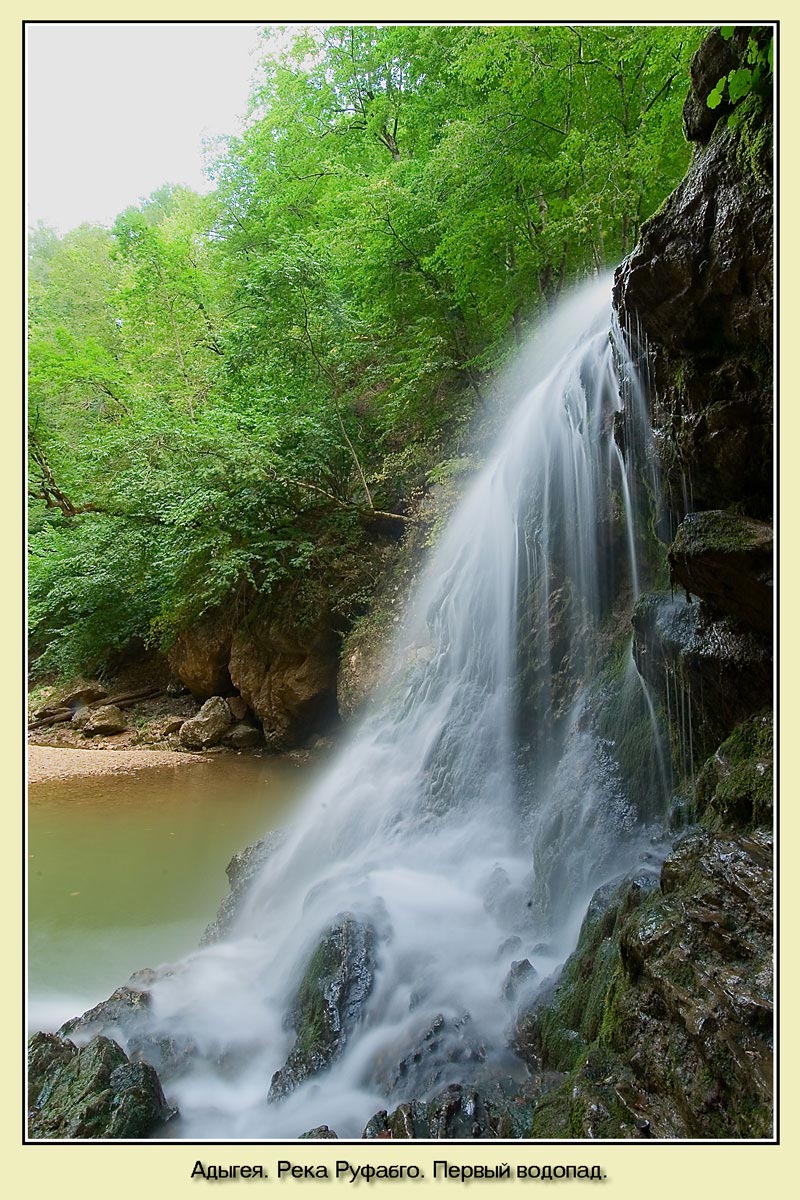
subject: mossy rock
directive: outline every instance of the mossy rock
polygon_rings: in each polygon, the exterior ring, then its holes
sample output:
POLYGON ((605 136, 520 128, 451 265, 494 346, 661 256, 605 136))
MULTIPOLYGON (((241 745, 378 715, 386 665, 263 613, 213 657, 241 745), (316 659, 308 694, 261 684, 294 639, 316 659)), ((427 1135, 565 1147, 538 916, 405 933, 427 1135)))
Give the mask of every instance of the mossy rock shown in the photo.
POLYGON ((362 1019, 375 977, 377 935, 372 925, 350 913, 343 913, 321 939, 308 962, 290 1010, 292 1024, 295 1030, 295 1041, 285 1064, 272 1078, 269 1094, 270 1101, 281 1100, 308 1078, 329 1067, 342 1053, 353 1031, 362 1019))
POLYGON ((773 808, 773 730, 772 713, 764 712, 739 725, 701 769, 695 785, 695 801, 698 813, 704 825, 715 829, 738 828, 745 829, 771 825, 773 808))
POLYGON ((117 1043, 99 1035, 79 1050, 72 1042, 53 1034, 37 1033, 29 1041, 29 1137, 39 1139, 136 1139, 149 1137, 160 1124, 176 1113, 165 1100, 157 1074, 153 1067, 143 1062, 132 1063, 117 1043))

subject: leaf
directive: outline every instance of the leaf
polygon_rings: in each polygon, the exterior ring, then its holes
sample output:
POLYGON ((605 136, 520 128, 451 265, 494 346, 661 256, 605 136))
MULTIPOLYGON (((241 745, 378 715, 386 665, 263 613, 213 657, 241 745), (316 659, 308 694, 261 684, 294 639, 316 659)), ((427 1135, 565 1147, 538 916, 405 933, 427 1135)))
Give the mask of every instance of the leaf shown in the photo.
POLYGON ((732 103, 735 104, 749 94, 753 86, 753 73, 751 69, 746 67, 737 69, 729 73, 728 78, 728 84, 729 96, 732 103))
POLYGON ((722 26, 720 29, 720 34, 722 38, 726 41, 730 41, 732 38, 735 30, 735 26, 722 26))
POLYGON ((722 101, 727 80, 724 75, 718 82, 714 89, 709 94, 706 103, 709 109, 716 109, 722 101))

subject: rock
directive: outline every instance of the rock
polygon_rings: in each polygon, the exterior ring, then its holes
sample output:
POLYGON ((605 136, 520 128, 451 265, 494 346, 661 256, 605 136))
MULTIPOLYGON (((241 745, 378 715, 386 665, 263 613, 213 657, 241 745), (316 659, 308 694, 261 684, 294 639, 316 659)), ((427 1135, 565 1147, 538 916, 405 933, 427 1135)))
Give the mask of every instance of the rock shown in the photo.
POLYGON ((517 935, 509 935, 500 945, 497 952, 497 959, 500 960, 508 955, 522 949, 522 939, 517 935))
POLYGON ((773 825, 773 731, 772 714, 768 712, 756 716, 739 726, 708 760, 699 773, 695 784, 694 797, 698 815, 705 825, 718 829, 747 828, 773 825))
POLYGON ((146 1138, 162 1123, 175 1115, 176 1110, 167 1105, 156 1071, 146 1063, 131 1063, 117 1043, 105 1037, 96 1037, 81 1049, 56 1035, 37 1033, 29 1041, 29 1134, 30 1138, 75 1139, 129 1139, 146 1138))
POLYGON ((338 1135, 326 1125, 321 1125, 300 1135, 298 1140, 309 1140, 313 1139, 332 1140, 338 1140, 338 1135))
POLYGON ((451 1083, 426 1103, 415 1099, 400 1104, 391 1114, 382 1109, 369 1120, 361 1136, 365 1139, 477 1139, 521 1137, 530 1122, 537 1096, 556 1081, 540 1077, 521 1083, 508 1077, 485 1087, 466 1087, 459 1083, 451 1083))
POLYGON ((461 1083, 474 1083, 481 1077, 487 1058, 487 1046, 475 1035, 468 1013, 454 1020, 439 1014, 427 1025, 422 1025, 419 1031, 409 1038, 405 1046, 383 1055, 374 1061, 369 1076, 369 1084, 387 1096, 397 1094, 428 1095, 457 1075, 461 1083))
POLYGON ((224 738, 225 744, 235 749, 245 749, 264 745, 263 733, 253 726, 240 722, 230 728, 224 738))
POLYGON ((51 715, 59 710, 68 708, 79 709, 106 697, 108 692, 99 681, 80 679, 73 682, 69 685, 56 689, 51 695, 45 706, 37 710, 33 715, 37 718, 42 718, 51 715))
POLYGON ((128 727, 126 719, 122 711, 115 705, 105 705, 92 711, 90 716, 83 726, 83 733, 85 737, 92 737, 100 735, 110 735, 124 732, 128 727))
POLYGON ((338 641, 325 626, 305 637, 272 623, 254 618, 237 628, 231 644, 230 674, 244 701, 263 726, 266 744, 273 749, 290 749, 332 721, 336 715, 336 681, 338 641))
POLYGON ((728 618, 714 619, 703 605, 656 593, 642 596, 633 611, 634 644, 633 649, 637 668, 661 703, 663 712, 671 718, 674 762, 678 776, 687 779, 742 720, 772 704, 772 665, 770 648, 763 638, 742 630, 728 618))
POLYGON ((763 829, 746 836, 694 831, 680 841, 663 863, 659 886, 644 893, 635 881, 597 899, 596 915, 584 923, 577 947, 558 978, 517 1027, 518 1047, 533 1067, 568 1071, 565 1081, 535 1111, 530 1137, 760 1138, 770 1136, 772 1068, 772 941, 771 936, 772 836, 763 829))
POLYGON ((65 1022, 58 1031, 59 1037, 71 1039, 80 1047, 99 1035, 110 1038, 124 1047, 131 1061, 143 1061, 148 1063, 162 1076, 180 1074, 196 1053, 196 1045, 189 1040, 180 1041, 158 1030, 154 1025, 149 987, 159 979, 172 973, 170 968, 151 969, 147 968, 135 973, 126 984, 115 990, 109 998, 81 1015, 65 1022))
POLYGON ((512 963, 502 986, 502 995, 504 999, 511 1002, 533 987, 539 974, 527 958, 512 963))
POLYGON ((230 619, 224 614, 218 614, 204 620, 181 632, 169 652, 169 662, 172 669, 197 700, 205 700, 214 696, 226 695, 233 690, 228 669, 231 641, 230 619))
POLYGON ((201 945, 207 945, 217 941, 229 931, 253 882, 260 872, 268 858, 283 841, 282 833, 271 832, 254 844, 233 855, 226 868, 226 872, 231 890, 221 903, 214 921, 208 925, 201 940, 201 945))
POLYGON ((101 1002, 80 1016, 66 1021, 58 1030, 59 1037, 74 1038, 77 1033, 79 1043, 85 1043, 92 1037, 101 1032, 107 1035, 114 1030, 121 1041, 138 1022, 140 1017, 149 1010, 151 1001, 150 993, 146 990, 124 985, 114 991, 106 1001, 101 1002))
POLYGON ((773 533, 771 525, 728 512, 707 511, 688 515, 678 528, 668 556, 672 578, 687 591, 703 600, 714 613, 728 616, 747 627, 769 636, 772 632, 773 602, 773 533))
POLYGON ((226 701, 219 696, 213 696, 204 703, 197 715, 182 724, 179 736, 180 743, 188 749, 202 749, 219 743, 231 724, 231 715, 226 701))
POLYGON ((84 729, 92 715, 92 710, 86 706, 82 706, 74 711, 70 724, 77 729, 84 729))
POLYGON ((150 723, 147 729, 148 736, 154 739, 162 740, 180 731, 187 718, 168 715, 157 719, 150 723))
POLYGON ((722 117, 727 117, 732 109, 726 99, 715 109, 709 108, 706 99, 722 76, 726 75, 739 64, 740 48, 733 39, 727 40, 722 38, 715 28, 705 39, 693 58, 690 66, 691 88, 684 105, 683 114, 684 129, 687 141, 705 143, 722 117))
POLYGON ((726 105, 709 111, 706 104, 712 74, 733 60, 742 65, 749 32, 759 40, 771 33, 768 28, 740 29, 728 44, 714 31, 701 46, 692 65, 693 92, 685 111, 687 133, 697 144, 686 178, 643 227, 638 245, 616 274, 614 297, 623 324, 646 339, 653 372, 651 415, 667 502, 672 513, 733 507, 765 520, 772 512, 772 365, 773 292, 772 105, 751 96, 737 107, 737 123, 728 125, 726 105))
POLYGON ((242 697, 237 695, 227 697, 227 703, 234 720, 238 722, 244 721, 249 711, 246 703, 242 697))
POLYGON ((331 1065, 342 1053, 351 1035, 363 1018, 366 1004, 372 989, 376 966, 375 949, 377 937, 372 926, 350 913, 342 913, 320 941, 307 966, 290 1011, 291 1020, 296 1033, 296 1040, 284 1066, 273 1075, 269 1092, 270 1101, 280 1100, 289 1094, 306 1079, 331 1065))

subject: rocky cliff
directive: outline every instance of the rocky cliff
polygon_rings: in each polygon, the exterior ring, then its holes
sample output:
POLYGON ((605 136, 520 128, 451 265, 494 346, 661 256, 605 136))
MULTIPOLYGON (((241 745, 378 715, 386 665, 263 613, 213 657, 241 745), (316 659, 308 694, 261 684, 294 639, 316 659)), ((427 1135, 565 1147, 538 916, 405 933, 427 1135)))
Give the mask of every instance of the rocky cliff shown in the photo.
POLYGON ((651 414, 665 502, 659 525, 666 539, 672 592, 642 597, 633 616, 635 658, 670 728, 681 817, 690 822, 664 862, 659 878, 620 880, 595 894, 574 954, 516 1021, 517 1047, 533 1071, 564 1071, 564 1079, 536 1106, 529 1133, 537 1137, 760 1138, 772 1133, 772 792, 772 293, 772 113, 769 80, 732 102, 729 86, 715 109, 707 101, 722 79, 765 59, 770 30, 740 28, 710 33, 692 62, 692 88, 684 108, 685 133, 696 149, 685 180, 643 228, 640 242, 616 275, 614 296, 624 329, 651 368, 651 414))

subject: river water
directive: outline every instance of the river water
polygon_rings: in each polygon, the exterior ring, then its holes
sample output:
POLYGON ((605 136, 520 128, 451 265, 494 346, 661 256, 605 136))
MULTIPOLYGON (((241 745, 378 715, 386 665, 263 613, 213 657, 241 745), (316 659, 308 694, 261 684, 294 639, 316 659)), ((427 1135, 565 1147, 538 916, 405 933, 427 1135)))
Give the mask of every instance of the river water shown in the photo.
POLYGON ((225 868, 232 854, 262 836, 265 830, 279 828, 291 813, 298 796, 312 780, 318 767, 287 758, 221 755, 186 766, 146 769, 130 775, 96 776, 39 783, 31 787, 29 802, 29 1029, 52 1029, 108 995, 136 970, 169 961, 194 949, 228 889, 225 868))

